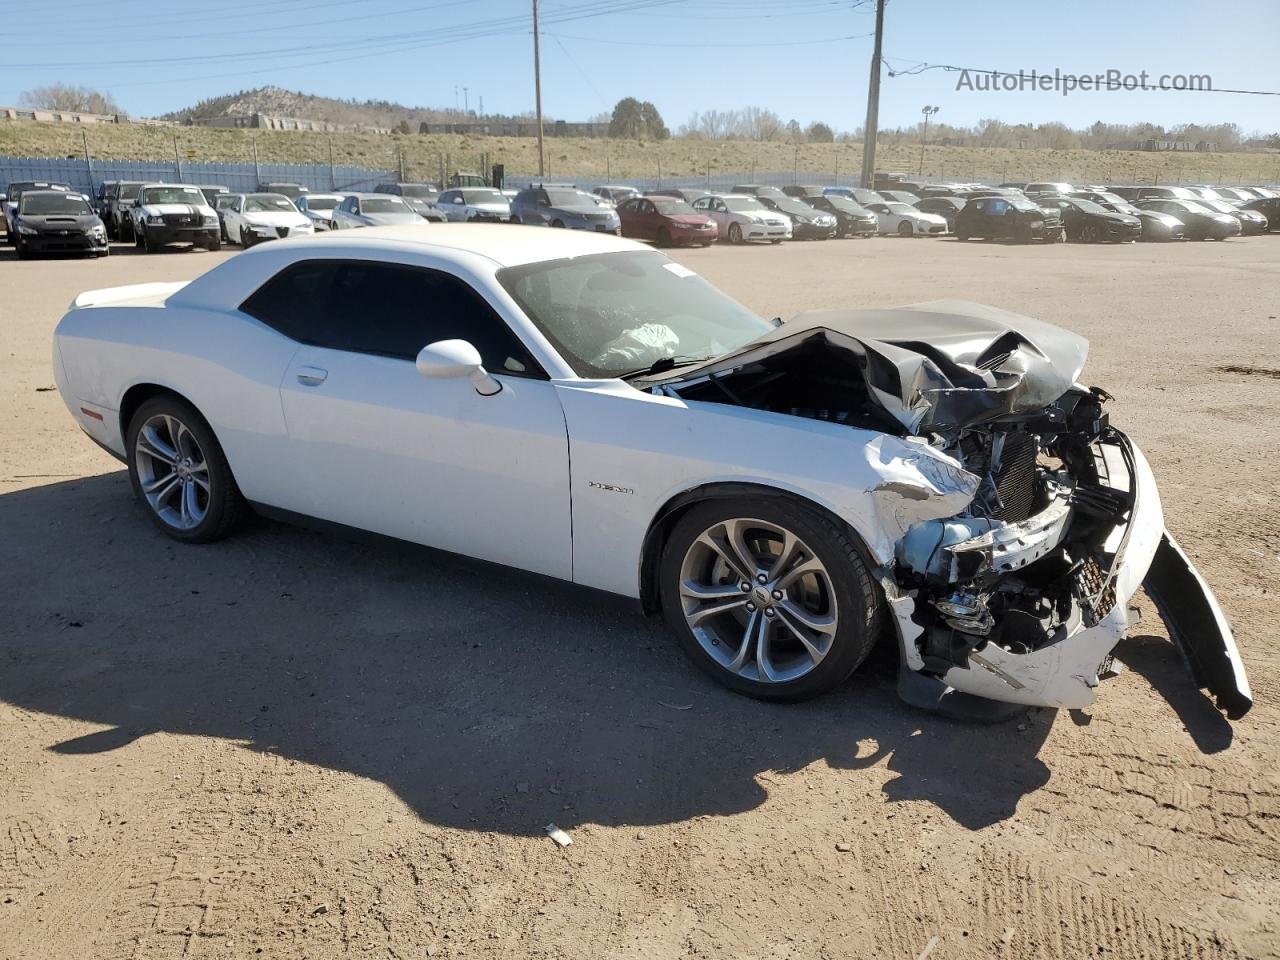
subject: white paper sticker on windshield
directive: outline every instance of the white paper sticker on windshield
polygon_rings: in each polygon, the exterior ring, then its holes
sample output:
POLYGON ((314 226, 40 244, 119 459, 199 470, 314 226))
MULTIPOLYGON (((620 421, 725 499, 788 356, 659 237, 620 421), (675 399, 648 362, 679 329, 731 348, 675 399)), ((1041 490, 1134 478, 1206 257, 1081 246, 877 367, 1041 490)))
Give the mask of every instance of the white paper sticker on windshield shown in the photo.
POLYGON ((669 262, 663 265, 667 270, 679 277, 683 278, 687 277, 696 276, 695 272, 680 264, 675 262, 669 262))

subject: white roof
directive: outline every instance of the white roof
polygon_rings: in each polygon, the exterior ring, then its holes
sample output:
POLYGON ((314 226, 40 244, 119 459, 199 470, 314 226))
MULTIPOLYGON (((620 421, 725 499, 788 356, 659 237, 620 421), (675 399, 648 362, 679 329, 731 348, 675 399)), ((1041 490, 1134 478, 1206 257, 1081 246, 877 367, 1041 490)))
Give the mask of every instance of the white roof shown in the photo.
POLYGON ((271 246, 291 244, 305 245, 310 251, 328 246, 347 248, 368 244, 372 248, 396 248, 409 252, 465 253, 483 257, 502 267, 616 251, 650 249, 645 245, 605 233, 510 224, 424 223, 420 224, 364 228, 357 230, 342 230, 275 242, 271 246))

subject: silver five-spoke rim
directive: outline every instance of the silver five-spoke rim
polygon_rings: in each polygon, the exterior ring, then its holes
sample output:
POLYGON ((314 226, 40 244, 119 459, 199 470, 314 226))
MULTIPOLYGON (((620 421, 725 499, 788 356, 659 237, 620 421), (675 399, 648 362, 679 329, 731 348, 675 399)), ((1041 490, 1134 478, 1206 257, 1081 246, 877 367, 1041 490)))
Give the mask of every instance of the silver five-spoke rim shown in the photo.
POLYGON ((795 534, 776 524, 754 519, 731 519, 714 524, 695 539, 685 555, 680 574, 680 596, 685 620, 704 651, 726 670, 745 679, 763 683, 785 683, 801 678, 818 666, 831 650, 838 624, 837 605, 829 572, 814 552, 795 534))
POLYGON ((161 413, 148 419, 138 433, 135 445, 135 459, 141 490, 148 504, 160 519, 175 529, 188 530, 198 526, 206 516, 210 500, 210 483, 208 467, 203 453, 192 431, 175 417, 161 413))

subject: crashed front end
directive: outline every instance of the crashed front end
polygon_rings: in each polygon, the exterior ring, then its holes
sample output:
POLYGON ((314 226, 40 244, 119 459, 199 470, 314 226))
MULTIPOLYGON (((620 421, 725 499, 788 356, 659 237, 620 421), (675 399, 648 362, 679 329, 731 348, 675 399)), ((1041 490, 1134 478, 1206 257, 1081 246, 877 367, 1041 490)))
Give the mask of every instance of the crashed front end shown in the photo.
POLYGON ((893 554, 879 572, 901 648, 900 694, 911 703, 968 716, 996 715, 991 702, 1071 708, 1090 705, 1100 678, 1112 670, 1112 651, 1131 623, 1130 599, 1145 585, 1196 680, 1234 720, 1248 711, 1253 701, 1229 625, 1208 586, 1166 531, 1154 477, 1140 450, 1108 421, 1105 392, 1077 382, 1088 351, 1085 339, 1056 327, 975 303, 941 302, 890 310, 825 312, 802 315, 744 349, 658 387, 671 395, 751 406, 896 434, 921 451, 912 466, 928 465, 935 482, 924 484, 894 475, 892 463, 879 463, 883 479, 872 491, 893 554), (940 498, 965 505, 957 512, 928 509, 940 498))

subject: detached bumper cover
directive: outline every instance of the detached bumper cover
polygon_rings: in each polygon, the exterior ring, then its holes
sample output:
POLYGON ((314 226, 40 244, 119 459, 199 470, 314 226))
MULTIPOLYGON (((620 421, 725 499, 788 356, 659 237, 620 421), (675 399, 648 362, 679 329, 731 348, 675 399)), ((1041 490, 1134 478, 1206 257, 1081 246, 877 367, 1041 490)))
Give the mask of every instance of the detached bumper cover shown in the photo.
POLYGON ((1143 585, 1156 606, 1169 631, 1171 638, 1180 650, 1197 685, 1215 697, 1218 706, 1233 720, 1243 717, 1253 705, 1252 693, 1229 623, 1206 582, 1170 534, 1165 531, 1143 585))

